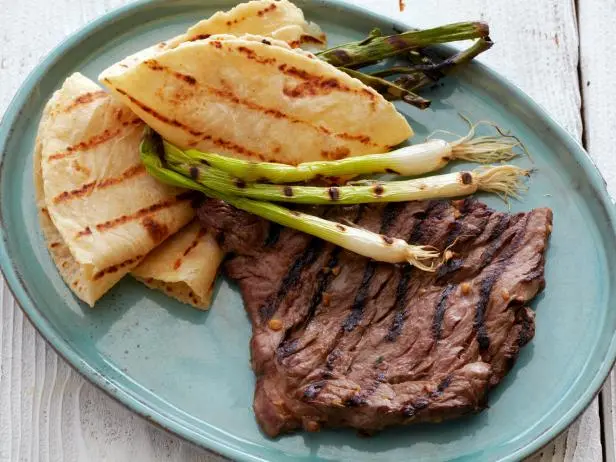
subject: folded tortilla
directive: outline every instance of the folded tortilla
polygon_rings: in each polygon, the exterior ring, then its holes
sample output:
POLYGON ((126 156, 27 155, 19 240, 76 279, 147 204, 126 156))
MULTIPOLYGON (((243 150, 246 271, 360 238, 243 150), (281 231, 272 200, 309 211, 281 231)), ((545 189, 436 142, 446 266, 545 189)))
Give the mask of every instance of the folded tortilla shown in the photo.
POLYGON ((172 49, 124 66, 114 65, 99 75, 100 81, 164 138, 184 149, 193 148, 252 160, 273 161, 294 164, 302 162, 343 158, 352 155, 385 152, 410 137, 413 132, 403 116, 376 91, 305 51, 291 49, 286 43, 258 36, 215 35, 206 39, 183 43, 172 49))
POLYGON ((304 46, 311 48, 323 48, 326 43, 326 36, 316 24, 307 22, 304 18, 303 11, 287 0, 253 0, 239 5, 226 12, 220 11, 189 28, 187 32, 171 39, 151 46, 125 58, 113 66, 119 70, 134 66, 140 62, 153 58, 165 51, 176 47, 182 43, 204 39, 216 34, 228 34, 238 36, 249 34, 255 34, 283 41, 293 48, 304 46))
POLYGON ((131 273, 137 279, 152 288, 160 290, 182 302, 189 304, 199 309, 208 310, 218 268, 224 256, 213 236, 204 229, 196 219, 188 225, 151 252, 131 273))
MULTIPOLYGON (((221 257, 219 248, 209 236, 200 236, 190 256, 178 255, 185 239, 195 238, 193 225, 184 228, 175 239, 167 239, 153 252, 149 252, 159 243, 190 221, 194 214, 189 203, 189 197, 183 191, 160 184, 146 175, 139 161, 138 148, 144 125, 130 109, 103 91, 93 82, 79 74, 73 74, 52 97, 44 111, 35 148, 34 175, 37 203, 42 231, 55 264, 65 281, 79 298, 91 305, 134 267, 137 277, 151 287, 159 289, 185 302, 204 309, 209 303, 211 289, 221 257), (174 263, 180 258, 188 261, 170 271, 166 262, 172 258, 174 263), (206 256, 198 267, 196 258, 206 256)), ((305 21, 301 10, 287 1, 256 0, 238 6, 227 12, 220 12, 190 28, 186 33, 142 51, 118 63, 120 68, 172 48, 185 41, 197 40, 208 34, 252 32, 284 40, 294 47, 304 44, 325 45, 325 36, 317 26, 305 21)))
POLYGON ((186 33, 174 38, 167 42, 167 48, 172 48, 184 42, 202 39, 215 34, 230 34, 234 35, 255 34, 266 36, 283 41, 294 48, 304 45, 322 46, 326 44, 326 37, 317 24, 306 22, 302 10, 287 0, 253 0, 239 5, 226 12, 219 12, 188 29, 186 33))
POLYGON ((93 82, 80 74, 72 74, 52 97, 46 106, 40 123, 35 152, 35 178, 42 229, 53 258, 62 276, 79 298, 91 305, 143 259, 151 250, 190 221, 195 214, 191 206, 192 194, 160 183, 147 174, 140 160, 139 147, 144 125, 129 108, 116 101, 93 82))

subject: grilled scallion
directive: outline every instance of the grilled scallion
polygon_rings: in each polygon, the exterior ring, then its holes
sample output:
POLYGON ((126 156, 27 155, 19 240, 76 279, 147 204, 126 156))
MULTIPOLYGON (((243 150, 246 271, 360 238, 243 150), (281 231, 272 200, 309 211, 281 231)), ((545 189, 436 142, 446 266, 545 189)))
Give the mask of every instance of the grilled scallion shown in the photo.
POLYGON ((480 22, 465 22, 450 24, 430 29, 406 32, 389 36, 371 35, 368 40, 350 43, 331 48, 316 54, 319 58, 337 67, 353 68, 407 52, 414 49, 423 48, 430 45, 455 41, 484 38, 489 36, 489 28, 487 24, 480 22))
POLYGON ((204 186, 226 194, 267 201, 325 205, 370 203, 377 202, 397 202, 419 200, 452 198, 466 196, 482 190, 498 194, 505 198, 512 196, 516 197, 523 186, 522 177, 528 174, 527 170, 511 165, 481 167, 474 170, 431 176, 419 179, 381 182, 377 181, 362 182, 349 185, 328 187, 279 185, 255 183, 247 183, 242 180, 238 180, 214 168, 201 165, 177 164, 170 162, 169 167, 182 175, 188 176, 204 186))
POLYGON ((475 131, 478 124, 474 124, 467 135, 452 142, 439 139, 433 139, 421 144, 408 146, 386 153, 374 154, 347 158, 335 161, 320 161, 303 163, 296 166, 277 163, 253 162, 212 153, 206 153, 195 150, 182 151, 169 143, 164 142, 165 153, 170 162, 190 165, 205 164, 223 171, 234 177, 249 182, 266 181, 278 184, 307 181, 320 177, 339 177, 381 173, 391 173, 406 176, 417 176, 439 170, 453 160, 462 160, 483 163, 488 163, 511 160, 516 154, 515 149, 521 145, 518 139, 499 131, 497 135, 487 136, 475 136, 475 131))
POLYGON ((277 223, 315 236, 363 256, 379 261, 394 263, 401 263, 405 262, 427 271, 433 270, 440 253, 430 247, 411 245, 403 240, 380 235, 361 228, 346 225, 288 209, 276 204, 254 200, 223 193, 206 187, 187 177, 165 167, 162 156, 160 142, 152 131, 148 129, 141 144, 141 158, 149 174, 165 183, 202 192, 207 196, 222 200, 237 208, 254 214, 277 223))

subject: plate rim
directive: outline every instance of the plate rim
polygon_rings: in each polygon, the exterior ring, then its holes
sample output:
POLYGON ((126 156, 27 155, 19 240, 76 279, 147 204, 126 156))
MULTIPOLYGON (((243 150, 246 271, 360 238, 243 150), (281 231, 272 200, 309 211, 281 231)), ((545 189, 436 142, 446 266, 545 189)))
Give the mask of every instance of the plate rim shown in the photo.
MULTIPOLYGON (((17 271, 7 249, 7 236, 0 207, 0 270, 14 299, 26 317, 53 350, 84 378, 128 409, 151 423, 184 439, 217 454, 246 461, 260 461, 265 459, 243 450, 206 430, 199 432, 192 430, 187 424, 158 411, 155 407, 143 401, 124 387, 109 380, 86 361, 56 331, 44 313, 37 308, 30 295, 21 273, 17 271)), ((11 100, 0 121, 0 181, 2 181, 7 147, 23 109, 40 82, 51 67, 81 42, 122 17, 134 14, 143 8, 166 2, 163 0, 138 0, 112 10, 89 22, 56 45, 30 72, 11 100)), ((609 219, 609 226, 616 234, 616 203, 607 190, 607 184, 595 162, 581 144, 575 139, 540 105, 517 85, 483 63, 473 61, 473 66, 508 90, 512 95, 533 113, 539 116, 544 124, 550 128, 571 154, 587 177, 596 197, 609 219)), ((600 366, 590 380, 586 389, 577 399, 574 405, 561 415, 550 429, 535 437, 528 443, 519 447, 500 460, 512 461, 532 455, 566 430, 589 405, 601 389, 616 361, 616 329, 600 366)), ((408 23, 374 12, 363 6, 349 4, 344 0, 295 0, 299 4, 311 3, 350 11, 381 22, 387 22, 401 29, 411 27, 408 23)))

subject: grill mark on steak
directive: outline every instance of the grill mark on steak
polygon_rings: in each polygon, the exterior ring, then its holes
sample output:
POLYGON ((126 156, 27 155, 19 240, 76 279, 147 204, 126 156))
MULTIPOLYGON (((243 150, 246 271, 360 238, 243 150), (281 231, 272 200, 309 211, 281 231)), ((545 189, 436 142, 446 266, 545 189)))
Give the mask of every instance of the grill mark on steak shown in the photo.
POLYGON ((446 248, 448 248, 453 245, 456 239, 457 239, 463 228, 461 223, 457 218, 452 224, 446 240, 444 246, 446 248))
POLYGON ((269 297, 259 311, 262 323, 269 321, 277 310, 279 305, 290 290, 298 285, 302 271, 305 267, 311 265, 317 258, 324 244, 323 240, 312 239, 302 254, 298 257, 290 268, 282 281, 276 294, 274 297, 269 297))
POLYGON ((457 271, 464 266, 464 260, 461 258, 452 258, 441 265, 437 271, 437 279, 441 279, 457 271))
POLYGON ((371 280, 373 278, 376 265, 373 261, 368 262, 364 271, 361 283, 351 308, 351 312, 344 322, 342 327, 345 332, 351 332, 361 320, 364 306, 366 301, 371 280))
POLYGON ((492 242, 492 244, 488 246, 482 255, 479 265, 480 269, 485 268, 498 254, 502 248, 507 246, 515 236, 513 232, 505 235, 504 231, 510 223, 510 218, 507 216, 499 216, 497 224, 493 228, 487 240, 492 242))
POLYGON ((279 361, 288 357, 295 353, 297 349, 299 342, 297 338, 292 340, 288 340, 281 343, 277 348, 277 357, 279 361))
POLYGON ((443 290, 440 295, 437 304, 435 312, 433 319, 432 328, 432 332, 434 337, 437 341, 440 339, 442 331, 442 325, 445 313, 447 306, 447 302, 448 298, 452 292, 456 289, 457 285, 453 284, 448 284, 443 290))
MULTIPOLYGON (((394 307, 396 311, 394 318, 385 337, 387 341, 394 342, 400 334, 404 325, 407 312, 406 310, 408 289, 414 267, 411 265, 406 265, 402 267, 402 272, 397 286, 394 307)), ((440 202, 436 201, 431 201, 425 211, 416 214, 416 220, 413 227, 407 242, 411 244, 419 243, 422 239, 423 231, 422 226, 426 217, 436 210, 440 213, 440 202)))
MULTIPOLYGON (((496 282, 505 270, 511 258, 518 250, 524 238, 529 217, 533 213, 531 212, 524 217, 521 223, 515 224, 519 229, 502 240, 511 243, 494 269, 489 272, 487 276, 480 281, 480 297, 476 307, 474 326, 480 350, 487 351, 490 346, 490 340, 485 323, 486 312, 488 307, 492 290, 496 282)), ((492 258, 494 252, 494 248, 500 248, 501 246, 489 247, 490 257, 492 258)), ((490 261, 486 262, 485 257, 482 256, 481 268, 485 267, 490 261)), ((496 228, 500 228, 500 224, 496 228)), ((492 235, 496 234, 493 231, 492 235)))
POLYGON ((450 386, 453 379, 453 375, 449 374, 438 384, 436 390, 431 393, 430 396, 432 398, 437 398, 441 396, 446 389, 450 386))
MULTIPOLYGON (((351 332, 362 321, 364 307, 367 300, 371 282, 373 278, 377 264, 374 260, 370 260, 366 265, 361 283, 351 308, 351 312, 344 322, 342 327, 345 332, 351 332)), ((384 209, 379 230, 379 234, 383 235, 387 234, 395 218, 396 210, 396 205, 389 203, 384 209)))
POLYGON ((399 212, 399 204, 395 203, 388 203, 385 207, 383 211, 383 215, 380 233, 382 234, 387 233, 390 229, 393 224, 396 217, 399 212))
POLYGON ((271 222, 268 234, 265 243, 264 242, 265 247, 272 247, 278 242, 282 228, 282 226, 276 223, 271 222))
POLYGON ((326 382, 324 381, 321 381, 310 384, 305 390, 303 396, 306 399, 311 400, 315 398, 317 396, 324 386, 326 382))
MULTIPOLYGON (((339 247, 334 247, 330 255, 325 268, 319 272, 311 298, 306 317, 302 324, 287 330, 284 337, 277 350, 277 359, 281 361, 296 353, 300 342, 296 339, 290 339, 293 334, 310 323, 314 317, 318 307, 322 305, 324 297, 328 288, 332 281, 336 276, 336 269, 338 265, 340 253, 344 250, 339 247)), ((361 205, 357 208, 355 216, 350 221, 356 224, 362 218, 365 206, 361 205)))
MULTIPOLYGON (((465 199, 462 204, 458 209, 459 213, 463 215, 456 219, 451 224, 443 247, 447 249, 455 245, 456 241, 461 234, 464 228, 463 224, 464 216, 468 207, 468 199, 465 199)), ((452 258, 444 262, 437 270, 437 279, 441 279, 446 276, 459 270, 464 264, 464 259, 455 257, 457 258, 452 258)))
POLYGON ((499 275, 492 273, 480 282, 480 288, 479 292, 480 296, 476 306, 474 325, 474 329, 476 330, 476 335, 480 350, 487 350, 490 345, 490 341, 485 324, 485 317, 492 289, 497 278, 499 275))
MULTIPOLYGON (((544 255, 552 214, 546 209, 510 216, 494 211, 475 201, 417 202, 385 207, 381 204, 367 205, 359 226, 375 231, 389 221, 389 236, 436 247, 442 251, 449 240, 455 247, 458 270, 440 275, 383 263, 374 264, 359 323, 348 333, 341 326, 350 314, 371 261, 327 243, 319 250, 313 262, 299 271, 298 280, 282 299, 275 314, 285 330, 273 330, 262 324, 258 311, 266 300, 275 298, 283 281, 301 256, 306 254, 315 239, 285 227, 276 243, 267 247, 269 223, 218 202, 217 206, 210 205, 197 215, 214 231, 227 234, 223 250, 231 252, 224 269, 238 282, 253 325, 252 361, 257 379, 254 407, 257 419, 264 432, 272 436, 303 427, 348 426, 371 432, 395 424, 446 419, 480 411, 486 407, 488 390, 499 383, 515 362, 520 349, 534 336, 534 314, 526 305, 543 286, 544 255), (482 322, 476 327, 477 308, 483 302, 482 322), (395 341, 386 340, 392 326, 395 341), (487 347, 477 327, 487 336, 487 347), (247 223, 241 230, 236 223, 247 223)), ((327 218, 339 221, 351 219, 348 207, 330 206, 327 218)), ((319 208, 309 212, 319 215, 319 208)))

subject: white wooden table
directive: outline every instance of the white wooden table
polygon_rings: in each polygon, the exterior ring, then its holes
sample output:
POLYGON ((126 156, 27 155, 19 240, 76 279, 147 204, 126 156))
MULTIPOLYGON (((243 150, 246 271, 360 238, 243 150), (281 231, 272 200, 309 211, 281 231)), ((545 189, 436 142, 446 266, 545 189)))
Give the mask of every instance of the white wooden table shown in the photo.
MULTIPOLYGON (((408 22, 422 27, 461 20, 480 19, 490 22, 496 47, 480 58, 519 85, 540 103, 576 138, 584 143, 607 179, 612 193, 616 192, 616 158, 608 141, 610 130, 616 127, 616 91, 612 82, 615 71, 616 41, 608 37, 616 20, 616 0, 407 0, 405 13, 398 12, 398 0, 347 0, 393 17, 404 17, 408 22)), ((131 461, 216 461, 223 460, 148 424, 87 383, 48 347, 22 314, 3 282, 0 286, 0 461, 131 461)), ((26 75, 56 44, 89 21, 129 0, 0 0, 0 115, 4 111, 26 75)), ((534 457, 532 461, 615 461, 615 422, 613 408, 616 403, 616 379, 610 379, 599 397, 572 427, 534 457)))

